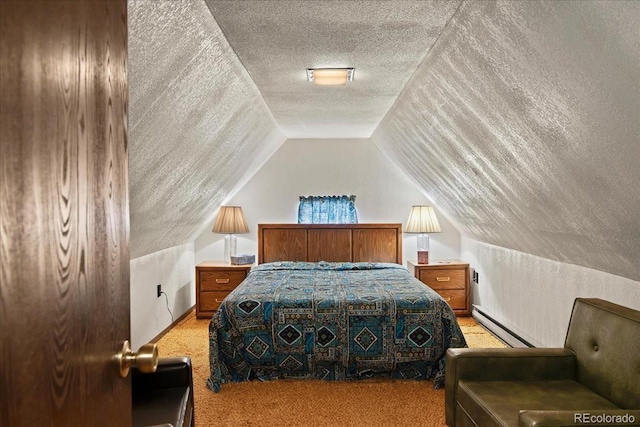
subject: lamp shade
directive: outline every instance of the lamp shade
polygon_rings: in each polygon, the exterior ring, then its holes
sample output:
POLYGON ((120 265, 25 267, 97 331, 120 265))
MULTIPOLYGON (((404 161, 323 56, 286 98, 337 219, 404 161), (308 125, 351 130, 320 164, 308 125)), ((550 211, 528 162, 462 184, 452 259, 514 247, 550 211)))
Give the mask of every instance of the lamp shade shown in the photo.
POLYGON ((250 233, 242 211, 241 207, 237 206, 222 206, 219 212, 211 232, 225 234, 235 234, 250 233))
POLYGON ((408 233, 430 233, 441 232, 441 229, 433 207, 429 206, 413 206, 410 213, 405 230, 408 233))

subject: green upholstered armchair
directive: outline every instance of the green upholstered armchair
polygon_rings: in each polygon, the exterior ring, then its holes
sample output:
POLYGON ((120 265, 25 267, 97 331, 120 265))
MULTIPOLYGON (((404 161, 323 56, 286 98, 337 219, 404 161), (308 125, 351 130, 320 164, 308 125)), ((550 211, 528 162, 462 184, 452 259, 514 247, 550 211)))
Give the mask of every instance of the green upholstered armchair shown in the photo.
POLYGON ((448 349, 446 357, 446 422, 448 426, 477 426, 481 427, 504 426, 535 426, 640 425, 640 312, 602 300, 579 298, 575 300, 564 348, 448 349))

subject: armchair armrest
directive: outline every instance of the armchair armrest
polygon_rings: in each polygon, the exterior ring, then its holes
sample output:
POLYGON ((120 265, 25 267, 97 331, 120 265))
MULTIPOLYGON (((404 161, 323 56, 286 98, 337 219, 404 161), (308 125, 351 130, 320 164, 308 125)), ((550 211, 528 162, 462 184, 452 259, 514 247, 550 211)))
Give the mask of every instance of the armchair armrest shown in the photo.
POLYGON ((170 388, 187 386, 193 388, 192 370, 190 357, 175 357, 173 358, 159 358, 157 371, 150 374, 145 374, 141 373, 135 369, 132 370, 132 393, 170 388))
POLYGON ((451 426, 455 425, 455 411, 457 396, 458 380, 485 381, 500 381, 511 380, 516 381, 557 379, 575 379, 576 373, 576 359, 574 351, 564 348, 512 348, 490 349, 475 349, 449 348, 446 355, 445 390, 445 412, 447 425, 451 426))
POLYGON ((563 427, 593 425, 622 426, 640 426, 640 410, 589 410, 580 409, 571 411, 520 410, 519 414, 519 427, 563 427))

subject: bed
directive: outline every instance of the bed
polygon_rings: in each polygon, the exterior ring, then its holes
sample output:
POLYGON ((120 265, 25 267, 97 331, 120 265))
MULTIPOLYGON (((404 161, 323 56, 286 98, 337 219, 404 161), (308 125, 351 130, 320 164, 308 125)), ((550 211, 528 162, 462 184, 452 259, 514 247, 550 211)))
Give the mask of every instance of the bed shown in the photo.
POLYGON ((253 268, 243 283, 229 294, 211 320, 209 327, 210 359, 210 377, 207 382, 209 389, 218 392, 221 383, 286 378, 341 380, 381 377, 424 380, 433 379, 436 389, 444 384, 444 358, 447 347, 465 347, 466 343, 451 308, 438 294, 413 277, 402 265, 402 237, 401 224, 356 224, 342 225, 260 224, 258 231, 258 266, 253 268))

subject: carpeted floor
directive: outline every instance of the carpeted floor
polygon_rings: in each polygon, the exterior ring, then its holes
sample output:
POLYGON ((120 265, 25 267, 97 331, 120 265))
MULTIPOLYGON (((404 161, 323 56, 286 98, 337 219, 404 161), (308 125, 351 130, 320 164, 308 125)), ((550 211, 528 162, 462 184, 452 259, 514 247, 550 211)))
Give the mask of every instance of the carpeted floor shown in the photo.
MULTIPOLYGON (((196 427, 223 426, 365 426, 369 427, 386 426, 410 426, 433 427, 444 426, 444 389, 434 390, 431 382, 422 381, 374 380, 338 382, 281 380, 269 382, 254 382, 222 385, 220 393, 214 393, 206 388, 205 381, 209 374, 208 343, 208 320, 198 320, 192 312, 158 341, 160 357, 186 355, 191 357, 193 365, 196 427)), ((470 347, 505 347, 502 343, 480 326, 471 318, 460 318, 459 323, 470 347)))

